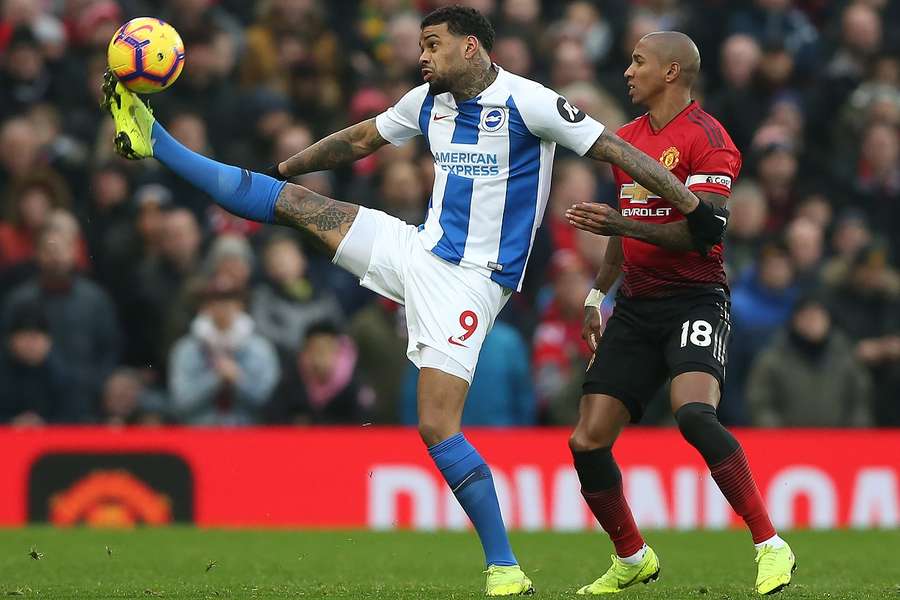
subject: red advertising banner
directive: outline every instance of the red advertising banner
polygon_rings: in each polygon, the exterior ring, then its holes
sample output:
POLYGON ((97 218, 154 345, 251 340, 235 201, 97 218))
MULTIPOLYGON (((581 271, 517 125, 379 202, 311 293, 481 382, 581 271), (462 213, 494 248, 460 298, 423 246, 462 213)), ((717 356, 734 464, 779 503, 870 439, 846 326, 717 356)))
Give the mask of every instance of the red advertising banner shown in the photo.
MULTIPOLYGON (((0 526, 22 525, 30 521, 116 525, 185 521, 204 526, 341 527, 448 529, 467 527, 466 518, 429 458, 414 429, 359 427, 355 428, 143 429, 76 428, 24 429, 0 428, 0 526)), ((777 527, 900 527, 900 430, 740 430, 735 433, 743 445, 777 527)), ((577 530, 596 527, 583 502, 567 445, 567 429, 472 429, 465 433, 492 467, 506 522, 515 529, 577 530)), ((616 445, 615 455, 622 468, 626 492, 639 525, 649 528, 720 528, 737 525, 734 514, 717 489, 699 455, 674 430, 629 429, 616 445)))

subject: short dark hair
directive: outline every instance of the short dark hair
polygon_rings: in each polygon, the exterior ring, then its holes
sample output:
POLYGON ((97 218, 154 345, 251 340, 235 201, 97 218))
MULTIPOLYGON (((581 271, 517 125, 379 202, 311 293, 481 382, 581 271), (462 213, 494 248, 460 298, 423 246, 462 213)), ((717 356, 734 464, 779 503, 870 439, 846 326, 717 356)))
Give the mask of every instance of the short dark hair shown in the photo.
POLYGON ((421 23, 421 28, 447 23, 448 29, 452 34, 466 36, 471 35, 475 36, 487 51, 491 51, 494 42, 495 34, 494 28, 486 17, 475 9, 458 5, 452 5, 439 8, 426 15, 421 23))

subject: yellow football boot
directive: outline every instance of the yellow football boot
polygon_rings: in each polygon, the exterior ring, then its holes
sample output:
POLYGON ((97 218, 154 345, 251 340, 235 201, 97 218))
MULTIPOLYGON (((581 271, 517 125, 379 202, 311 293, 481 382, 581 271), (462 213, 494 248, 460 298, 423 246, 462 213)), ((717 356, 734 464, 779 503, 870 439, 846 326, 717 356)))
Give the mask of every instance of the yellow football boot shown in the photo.
POLYGON ((640 563, 632 565, 624 563, 616 554, 612 555, 612 565, 606 573, 594 582, 579 589, 576 594, 583 595, 596 595, 618 593, 631 586, 641 583, 647 584, 658 579, 660 572, 660 564, 657 556, 652 548, 648 547, 640 563))
POLYGON ((115 145, 118 154, 128 159, 137 160, 154 156, 151 138, 153 125, 155 121, 151 111, 138 96, 121 84, 109 70, 104 76, 103 91, 103 99, 100 106, 109 111, 114 121, 116 130, 115 145))
POLYGON ((508 566, 504 566, 490 565, 485 572, 487 574, 485 592, 487 596, 498 596, 529 595, 534 594, 534 588, 531 581, 525 574, 518 565, 508 566))
POLYGON ((755 584, 757 592, 762 595, 775 594, 791 583, 792 574, 796 569, 795 557, 790 547, 785 543, 781 548, 775 548, 767 544, 758 549, 755 560, 758 565, 758 573, 755 584))

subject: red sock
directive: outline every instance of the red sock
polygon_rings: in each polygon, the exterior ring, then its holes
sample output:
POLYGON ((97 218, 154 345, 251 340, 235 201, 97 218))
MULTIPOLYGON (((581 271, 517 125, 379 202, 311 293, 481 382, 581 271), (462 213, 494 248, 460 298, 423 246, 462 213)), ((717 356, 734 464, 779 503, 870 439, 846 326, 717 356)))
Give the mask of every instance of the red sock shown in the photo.
POLYGON ((738 448, 724 460, 710 468, 712 476, 725 497, 733 508, 743 519, 750 530, 754 543, 758 544, 774 536, 776 532, 771 522, 764 503, 751 472, 745 455, 742 449, 738 448))
POLYGON ((621 481, 615 487, 597 492, 589 493, 582 492, 587 503, 600 524, 612 540, 618 557, 628 557, 638 552, 644 545, 644 541, 636 525, 624 495, 621 481))

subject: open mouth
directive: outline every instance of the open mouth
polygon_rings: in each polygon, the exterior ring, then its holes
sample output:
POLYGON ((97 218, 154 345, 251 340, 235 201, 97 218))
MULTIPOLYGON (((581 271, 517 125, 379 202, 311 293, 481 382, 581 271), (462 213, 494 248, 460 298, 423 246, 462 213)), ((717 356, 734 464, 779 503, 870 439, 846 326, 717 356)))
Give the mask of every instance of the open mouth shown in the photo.
POLYGON ((430 70, 424 69, 421 71, 424 81, 429 82, 433 75, 433 72, 430 70))

